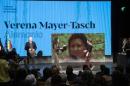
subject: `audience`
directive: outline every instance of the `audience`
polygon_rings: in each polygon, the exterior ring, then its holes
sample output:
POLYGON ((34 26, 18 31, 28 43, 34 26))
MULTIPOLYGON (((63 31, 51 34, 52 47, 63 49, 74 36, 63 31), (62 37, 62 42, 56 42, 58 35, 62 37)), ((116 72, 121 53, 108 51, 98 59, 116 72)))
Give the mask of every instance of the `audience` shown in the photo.
POLYGON ((130 86, 130 66, 128 65, 124 71, 124 68, 120 65, 116 65, 118 66, 114 68, 116 69, 112 71, 112 74, 110 74, 110 69, 104 65, 105 64, 100 65, 100 71, 95 74, 94 74, 88 65, 83 65, 83 66, 82 70, 79 70, 79 74, 75 74, 71 65, 68 65, 66 69, 66 73, 61 73, 59 67, 58 67, 55 65, 53 65, 50 69, 49 67, 45 67, 43 71, 43 75, 44 76, 40 77, 37 69, 34 69, 30 70, 30 69, 23 66, 23 67, 17 63, 17 59, 14 57, 18 55, 13 51, 14 52, 9 52, 8 55, 1 49, 0 50, 0 86, 130 86), (7 60, 7 55, 10 58, 8 59, 7 60))

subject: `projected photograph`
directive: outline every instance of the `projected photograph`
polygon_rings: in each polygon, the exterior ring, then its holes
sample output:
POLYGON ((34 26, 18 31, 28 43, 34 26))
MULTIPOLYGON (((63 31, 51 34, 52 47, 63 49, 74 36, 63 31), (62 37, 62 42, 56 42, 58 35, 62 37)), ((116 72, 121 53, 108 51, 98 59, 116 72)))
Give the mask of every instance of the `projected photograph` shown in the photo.
POLYGON ((85 34, 82 33, 80 34, 81 33, 77 34, 78 33, 74 34, 53 34, 52 37, 52 52, 54 56, 57 55, 57 58, 62 61, 80 60, 85 60, 90 59, 90 61, 93 60, 98 61, 96 60, 101 60, 105 58, 104 54, 105 50, 104 52, 105 49, 104 44, 105 46, 104 34, 102 33, 85 34))

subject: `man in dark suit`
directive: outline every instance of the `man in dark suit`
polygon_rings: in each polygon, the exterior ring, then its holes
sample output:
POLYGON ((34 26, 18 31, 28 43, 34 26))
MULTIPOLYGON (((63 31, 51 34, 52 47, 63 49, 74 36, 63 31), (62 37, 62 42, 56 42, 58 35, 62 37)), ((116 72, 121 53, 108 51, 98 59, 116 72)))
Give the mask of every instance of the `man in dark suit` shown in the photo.
POLYGON ((35 51, 37 48, 36 44, 33 40, 32 37, 29 37, 29 41, 28 42, 27 41, 25 45, 25 49, 27 52, 27 63, 29 63, 29 60, 35 56, 35 51))

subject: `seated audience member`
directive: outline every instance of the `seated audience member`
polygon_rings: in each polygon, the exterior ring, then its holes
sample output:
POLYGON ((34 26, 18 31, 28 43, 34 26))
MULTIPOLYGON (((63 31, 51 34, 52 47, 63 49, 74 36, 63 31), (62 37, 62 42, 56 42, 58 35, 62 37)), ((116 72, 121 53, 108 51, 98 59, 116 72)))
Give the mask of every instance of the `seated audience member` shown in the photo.
POLYGON ((26 77, 28 74, 27 70, 24 68, 20 68, 20 66, 17 70, 16 75, 16 79, 14 85, 15 86, 21 86, 21 83, 22 85, 25 81, 26 77))
POLYGON ((9 74, 9 66, 7 60, 6 61, 5 57, 6 59, 4 51, 0 49, 0 86, 10 86, 10 79, 11 81, 9 74))
POLYGON ((73 69, 72 66, 68 65, 66 69, 67 80, 68 80, 71 85, 77 77, 77 75, 73 73, 73 69))
POLYGON ((107 86, 105 80, 102 76, 95 76, 94 81, 91 86, 107 86))
POLYGON ((104 75, 104 72, 106 67, 103 63, 101 66, 100 64, 100 72, 98 72, 97 71, 96 76, 100 76, 104 75))
POLYGON ((93 81, 94 77, 91 71, 84 71, 81 76, 81 82, 82 86, 91 86, 93 81))
POLYGON ((128 81, 124 75, 123 73, 118 70, 114 70, 116 71, 113 71, 112 76, 112 86, 128 86, 128 81))
POLYGON ((89 66, 87 65, 83 65, 83 71, 91 71, 92 72, 89 66))
POLYGON ((25 80, 28 81, 28 84, 30 81, 31 85, 32 86, 36 86, 37 85, 37 81, 34 74, 33 75, 33 71, 32 69, 26 77, 25 80))
POLYGON ((47 78, 44 84, 44 86, 51 86, 51 81, 53 76, 59 75, 60 72, 58 67, 55 65, 54 64, 51 68, 51 75, 52 76, 48 77, 48 80, 47 78))
POLYGON ((112 78, 110 74, 110 69, 106 67, 104 71, 104 75, 101 76, 105 79, 105 81, 107 86, 112 86, 112 78))
POLYGON ((51 82, 51 86, 61 86, 62 82, 62 77, 61 79, 60 75, 55 75, 53 76, 52 77, 51 82))
POLYGON ((47 67, 45 69, 44 67, 43 74, 42 80, 45 81, 50 77, 51 77, 52 73, 51 75, 51 69, 47 67))

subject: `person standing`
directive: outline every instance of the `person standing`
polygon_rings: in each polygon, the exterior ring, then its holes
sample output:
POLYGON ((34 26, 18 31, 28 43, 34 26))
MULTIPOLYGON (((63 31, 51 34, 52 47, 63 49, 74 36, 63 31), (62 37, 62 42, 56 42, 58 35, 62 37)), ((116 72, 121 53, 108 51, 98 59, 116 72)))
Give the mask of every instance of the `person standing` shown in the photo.
POLYGON ((124 49, 125 49, 127 60, 127 65, 129 65, 130 63, 130 38, 128 38, 128 40, 126 44, 124 49))
POLYGON ((27 63, 29 64, 30 63, 30 59, 31 59, 35 56, 35 52, 37 48, 36 43, 34 42, 32 37, 30 35, 28 42, 27 41, 25 45, 25 49, 27 52, 27 63))

